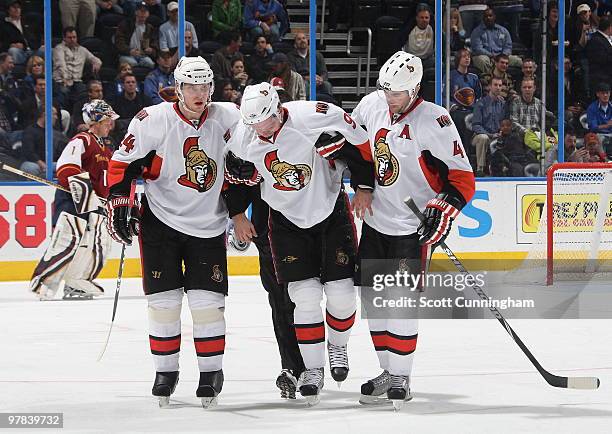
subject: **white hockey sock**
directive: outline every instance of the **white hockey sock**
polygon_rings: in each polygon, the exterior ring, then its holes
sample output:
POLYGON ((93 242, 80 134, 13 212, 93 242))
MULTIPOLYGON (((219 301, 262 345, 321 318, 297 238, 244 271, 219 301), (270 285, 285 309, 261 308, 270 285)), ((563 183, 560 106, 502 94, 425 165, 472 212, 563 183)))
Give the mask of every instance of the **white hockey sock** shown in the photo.
POLYGON ((175 289, 155 294, 147 295, 149 324, 149 339, 151 351, 154 360, 154 364, 157 372, 179 371, 179 356, 181 340, 181 322, 180 318, 183 293, 183 289, 175 289))
POLYGON ((393 375, 410 375, 412 368, 418 335, 418 319, 387 319, 387 333, 386 338, 387 342, 388 362, 388 366, 387 370, 393 375))
POLYGON ((321 307, 321 303, 323 294, 323 286, 318 279, 314 278, 295 282, 290 282, 288 285, 289 296, 296 306, 294 312, 294 323, 296 336, 300 350, 306 369, 320 368, 325 365, 325 331, 321 307))
POLYGON ((226 326, 224 316, 225 302, 224 295, 206 290, 194 289, 187 291, 187 296, 193 320, 193 334, 199 370, 201 372, 207 372, 216 371, 222 369, 222 363, 225 345, 225 332, 226 326))
POLYGON ((356 294, 352 278, 327 282, 324 285, 324 290, 327 298, 326 307, 326 319, 328 335, 328 340, 331 344, 339 346, 347 345, 355 319, 356 307, 356 294))
POLYGON ((388 370, 389 361, 386 343, 386 339, 387 319, 380 319, 368 318, 368 324, 372 341, 378 358, 381 369, 388 370))

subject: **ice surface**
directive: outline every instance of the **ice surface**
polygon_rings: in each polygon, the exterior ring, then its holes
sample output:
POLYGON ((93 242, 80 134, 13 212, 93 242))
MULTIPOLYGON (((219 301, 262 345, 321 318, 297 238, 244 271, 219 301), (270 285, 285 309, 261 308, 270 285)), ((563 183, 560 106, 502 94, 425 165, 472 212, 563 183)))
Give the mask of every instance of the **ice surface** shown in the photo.
POLYGON ((62 301, 38 302, 27 290, 26 282, 0 283, 0 329, 3 337, 0 364, 0 412, 64 412, 64 432, 195 432, 218 433, 409 433, 612 433, 612 320, 510 320, 513 327, 548 371, 563 375, 598 375, 602 383, 598 391, 559 390, 548 386, 495 320, 421 320, 412 384, 414 399, 397 414, 389 407, 366 408, 357 403, 360 383, 380 373, 365 321, 358 320, 349 344, 350 374, 340 391, 328 373, 320 405, 308 409, 303 400, 282 401, 274 384, 280 365, 265 292, 256 277, 230 278, 230 295, 227 301, 227 346, 224 360, 225 384, 217 408, 203 411, 195 394, 198 376, 188 308, 183 309, 181 379, 168 409, 160 409, 150 393, 154 370, 148 347, 146 305, 138 279, 124 279, 114 330, 104 360, 96 362, 110 323, 115 280, 101 280, 108 294, 94 301, 62 301))

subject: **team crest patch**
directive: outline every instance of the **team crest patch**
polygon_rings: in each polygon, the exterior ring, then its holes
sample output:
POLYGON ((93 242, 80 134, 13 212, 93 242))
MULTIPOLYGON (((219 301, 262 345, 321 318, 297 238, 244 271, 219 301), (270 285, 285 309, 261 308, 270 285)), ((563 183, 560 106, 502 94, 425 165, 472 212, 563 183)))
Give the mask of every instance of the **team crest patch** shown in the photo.
POLYGON ((407 258, 403 258, 399 260, 398 267, 398 271, 401 273, 408 273, 410 272, 410 268, 408 259, 407 258))
POLYGON ((143 121, 148 115, 148 113, 143 109, 142 108, 135 116, 135 118, 139 120, 139 121, 143 121))
POLYGON ((345 266, 349 264, 349 256, 345 253, 343 249, 339 248, 340 249, 336 249, 336 258, 335 262, 336 264, 341 266, 345 266))
POLYGON ((223 281, 223 273, 222 273, 219 265, 213 265, 213 273, 211 277, 212 280, 219 283, 223 281))
POLYGON ((285 256, 282 260, 282 262, 287 263, 292 263, 298 260, 298 257, 297 257, 291 255, 287 255, 289 256, 285 256))
POLYGON ((197 137, 190 137, 185 140, 183 147, 183 153, 185 160, 185 173, 178 178, 177 182, 181 185, 197 190, 199 192, 206 192, 214 185, 217 175, 217 165, 215 161, 207 156, 203 150, 199 149, 197 137))
POLYGON ((327 114, 328 110, 329 110, 329 105, 325 103, 319 102, 317 102, 315 106, 316 112, 318 113, 327 114))
POLYGON ((391 153, 389 145, 387 142, 387 136, 390 131, 389 129, 382 128, 376 133, 374 147, 374 160, 377 183, 382 186, 390 186, 397 180, 399 173, 399 163, 396 157, 391 153))
POLYGON ((449 116, 447 115, 442 115, 436 119, 441 128, 452 125, 452 122, 449 116))
POLYGON ((312 170, 308 165, 302 164, 298 164, 294 165, 284 161, 279 160, 277 154, 277 150, 269 152, 265 156, 264 161, 266 169, 270 172, 276 181, 273 185, 274 188, 284 191, 295 191, 300 190, 309 184, 312 174, 312 170))

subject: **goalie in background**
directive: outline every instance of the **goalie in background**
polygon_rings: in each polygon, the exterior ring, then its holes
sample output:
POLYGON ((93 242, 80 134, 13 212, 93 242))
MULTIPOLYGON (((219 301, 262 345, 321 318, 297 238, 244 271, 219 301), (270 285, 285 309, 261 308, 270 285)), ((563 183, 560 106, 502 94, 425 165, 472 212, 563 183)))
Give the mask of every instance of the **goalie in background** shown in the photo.
POLYGON ((102 287, 93 281, 102 269, 110 246, 110 238, 104 226, 104 214, 99 197, 106 197, 108 193, 105 177, 109 160, 112 156, 113 150, 106 146, 105 141, 113 127, 118 116, 109 104, 102 100, 93 100, 83 106, 83 118, 88 127, 87 131, 75 135, 67 145, 57 162, 57 179, 62 186, 70 189, 71 194, 57 189, 55 196, 55 205, 53 213, 53 231, 50 244, 34 271, 30 285, 31 290, 43 300, 53 299, 58 291, 63 288, 64 298, 82 298, 89 299, 104 292, 102 287))

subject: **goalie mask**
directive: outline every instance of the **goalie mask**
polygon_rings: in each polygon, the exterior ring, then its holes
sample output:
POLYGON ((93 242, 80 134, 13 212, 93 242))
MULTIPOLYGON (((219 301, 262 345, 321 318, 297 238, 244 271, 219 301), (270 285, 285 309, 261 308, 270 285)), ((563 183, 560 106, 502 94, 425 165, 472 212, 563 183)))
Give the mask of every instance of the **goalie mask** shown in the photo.
POLYGON ((99 99, 95 99, 83 105, 82 113, 83 119, 86 125, 90 126, 96 123, 104 121, 106 119, 110 119, 115 120, 119 118, 119 116, 108 103, 103 100, 99 99))

